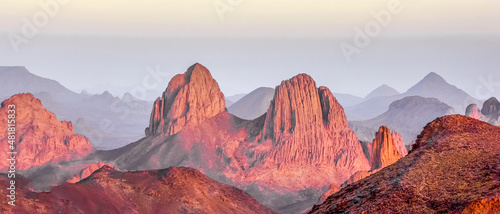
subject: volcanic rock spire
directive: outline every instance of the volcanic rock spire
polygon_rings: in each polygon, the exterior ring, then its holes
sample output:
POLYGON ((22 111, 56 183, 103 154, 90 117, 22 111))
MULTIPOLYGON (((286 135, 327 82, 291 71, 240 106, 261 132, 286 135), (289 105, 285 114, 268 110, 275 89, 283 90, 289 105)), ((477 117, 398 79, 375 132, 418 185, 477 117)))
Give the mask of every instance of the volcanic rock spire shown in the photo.
POLYGON ((384 126, 381 126, 375 136, 375 139, 373 140, 372 153, 373 158, 371 162, 372 170, 382 168, 392 164, 407 154, 407 152, 402 139, 398 133, 394 131, 391 133, 390 129, 384 126))
POLYGON ((207 68, 200 64, 196 63, 189 68, 184 74, 179 74, 173 77, 166 90, 154 103, 153 109, 151 115, 150 124, 146 131, 146 136, 160 134, 172 135, 177 133, 182 130, 185 126, 192 125, 197 125, 210 118, 222 112, 226 111, 224 96, 219 87, 217 82, 213 79, 207 68))
MULTIPOLYGON (((308 173, 321 173, 326 176, 330 176, 329 180, 336 184, 340 184, 356 171, 369 169, 369 164, 355 135, 349 127, 342 107, 337 101, 328 88, 324 87, 317 88, 315 81, 309 76, 305 74, 300 74, 287 81, 283 81, 275 90, 275 95, 267 112, 263 129, 257 140, 262 143, 270 145, 270 150, 255 153, 260 158, 256 168, 278 166, 278 171, 288 171, 308 173)), ((296 185, 312 186, 316 185, 312 179, 296 179, 296 185)), ((281 176, 288 176, 277 173, 273 179, 277 179, 281 176)))

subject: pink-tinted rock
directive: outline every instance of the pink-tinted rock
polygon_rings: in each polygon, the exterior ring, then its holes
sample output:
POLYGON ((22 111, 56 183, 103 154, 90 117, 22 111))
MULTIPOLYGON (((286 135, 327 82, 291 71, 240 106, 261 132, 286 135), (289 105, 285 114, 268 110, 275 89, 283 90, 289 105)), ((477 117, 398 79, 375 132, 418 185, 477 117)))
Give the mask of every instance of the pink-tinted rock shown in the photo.
POLYGON ((76 183, 88 177, 97 170, 103 167, 104 166, 108 166, 112 168, 114 168, 113 164, 112 164, 101 162, 95 164, 91 164, 85 168, 78 174, 67 181, 69 183, 76 183))
POLYGON ((470 117, 476 119, 480 120, 481 118, 481 114, 476 104, 473 104, 469 105, 466 109, 465 115, 470 117))
MULTIPOLYGON (((7 131, 8 125, 7 121, 9 113, 9 105, 15 105, 16 151, 16 169, 21 170, 25 170, 33 166, 39 166, 48 163, 82 158, 92 152, 93 148, 88 139, 82 136, 74 134, 72 123, 65 121, 59 122, 55 115, 44 108, 39 100, 30 94, 19 94, 13 96, 2 103, 0 111, 0 146, 0 159, 5 160, 9 158, 7 154, 10 150, 8 147, 8 133, 7 131)), ((9 167, 7 161, 0 161, 0 169, 5 169, 9 167)))
POLYGON ((403 142, 401 136, 394 131, 392 135, 390 129, 384 126, 381 126, 375 136, 375 138, 373 141, 372 153, 373 155, 371 163, 372 170, 377 169, 383 168, 387 166, 392 164, 407 154, 407 152, 403 142))
POLYGON ((276 88, 275 96, 267 112, 263 130, 257 141, 266 144, 270 144, 269 150, 256 153, 260 160, 252 170, 255 174, 268 174, 269 176, 259 176, 259 179, 271 182, 280 182, 289 186, 299 186, 318 187, 331 184, 339 185, 357 171, 370 169, 369 164, 355 135, 348 126, 342 106, 336 100, 328 88, 324 87, 317 88, 314 80, 306 74, 300 74, 289 80, 283 81, 281 85, 276 88))
POLYGON ((207 119, 211 118, 220 113, 225 111, 225 103, 224 96, 220 90, 217 82, 212 77, 209 71, 205 67, 197 63, 187 69, 186 73, 177 75, 173 77, 162 97, 157 99, 154 104, 150 120, 150 125, 146 130, 146 135, 152 135, 161 134, 172 135, 181 131, 185 126, 192 125, 198 125, 207 119))
POLYGON ((395 131, 392 131, 392 136, 394 145, 396 148, 396 149, 402 157, 406 156, 408 153, 408 152, 405 145, 401 135, 395 131))

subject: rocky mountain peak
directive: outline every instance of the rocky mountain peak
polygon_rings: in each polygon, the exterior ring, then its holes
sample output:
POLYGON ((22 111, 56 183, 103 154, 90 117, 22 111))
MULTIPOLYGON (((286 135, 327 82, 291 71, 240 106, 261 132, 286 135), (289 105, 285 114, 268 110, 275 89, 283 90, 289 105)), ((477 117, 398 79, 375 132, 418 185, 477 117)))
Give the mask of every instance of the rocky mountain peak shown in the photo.
POLYGON ((184 126, 191 125, 197 125, 210 118, 226 110, 224 96, 220 89, 218 84, 213 78, 207 68, 197 63, 192 66, 183 74, 179 74, 173 77, 163 95, 157 99, 154 103, 149 126, 146 130, 146 135, 164 134, 169 135, 175 134, 182 130, 184 126))
POLYGON ((376 169, 383 168, 394 163, 399 159, 406 155, 407 152, 402 139, 400 135, 394 131, 393 131, 391 135, 391 130, 385 126, 381 126, 378 131, 375 135, 375 139, 373 141, 372 152, 372 156, 373 154, 371 165, 372 165, 372 169, 376 169))
MULTIPOLYGON (((333 183, 339 184, 356 171, 369 169, 369 164, 355 135, 348 127, 343 108, 337 101, 328 88, 324 87, 317 88, 315 81, 309 75, 301 74, 284 81, 276 88, 274 97, 267 112, 264 124, 264 128, 258 141, 265 143, 268 142, 273 146, 259 163, 267 166, 278 166, 279 170, 286 171, 295 167, 295 170, 312 170, 311 165, 318 166, 325 166, 325 169, 331 169, 321 172, 336 178, 330 178, 333 183), (333 171, 338 172, 334 177, 333 171)), ((308 186, 316 185, 313 181, 299 180, 295 182, 308 186)))

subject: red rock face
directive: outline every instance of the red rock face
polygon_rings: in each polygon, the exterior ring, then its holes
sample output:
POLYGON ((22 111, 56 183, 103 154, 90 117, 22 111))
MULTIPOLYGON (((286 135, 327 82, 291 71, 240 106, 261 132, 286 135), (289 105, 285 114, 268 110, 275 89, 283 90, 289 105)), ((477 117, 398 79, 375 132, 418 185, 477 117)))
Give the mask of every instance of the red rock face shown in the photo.
POLYGON ((284 82, 276 89, 275 96, 271 103, 266 116, 263 130, 257 141, 263 144, 270 144, 270 150, 255 153, 260 159, 256 166, 250 174, 257 173, 270 174, 269 177, 259 177, 262 181, 269 182, 278 181, 290 187, 297 187, 301 186, 316 187, 329 185, 328 180, 337 186, 357 171, 369 169, 369 164, 355 135, 348 126, 342 106, 337 101, 326 87, 317 88, 313 79, 309 75, 302 74, 284 82), (322 181, 318 178, 328 177, 322 181), (303 176, 312 174, 316 176, 303 176))
MULTIPOLYGON (((0 146, 0 159, 4 160, 8 159, 7 155, 8 147, 7 121, 9 105, 15 105, 16 113, 16 150, 17 154, 16 169, 20 170, 24 170, 34 166, 38 166, 47 163, 68 160, 72 160, 81 158, 92 152, 93 148, 88 139, 82 136, 74 134, 72 123, 65 121, 59 122, 55 115, 44 108, 39 100, 30 94, 18 94, 3 102, 0 111, 0 146)), ((0 164, 0 169, 6 169, 8 162, 3 160, 0 164)))
MULTIPOLYGON (((193 71, 173 78, 162 98, 157 101, 153 110, 151 124, 147 130, 149 135, 140 142, 123 149, 124 152, 114 162, 117 168, 131 170, 185 166, 195 168, 214 177, 229 178, 230 182, 240 188, 252 188, 257 185, 260 191, 256 197, 262 202, 277 209, 285 207, 276 205, 274 199, 267 198, 280 194, 297 196, 298 200, 305 200, 298 195, 298 190, 311 189, 317 191, 331 184, 338 186, 356 172, 370 170, 370 165, 357 138, 348 126, 343 109, 327 88, 323 87, 318 88, 310 76, 302 74, 284 82, 276 88, 274 97, 266 114, 252 121, 241 120, 224 111, 224 99, 214 79, 192 82, 195 74, 206 77, 210 77, 209 72, 199 65, 195 65, 193 71), (213 111, 205 111, 204 106, 216 106, 213 111), (198 94, 206 94, 192 101, 198 94), (200 87, 195 84, 203 84, 211 86, 200 87), (180 116, 170 112, 183 112, 180 116), (177 101, 184 104, 171 104, 177 101), (191 120, 185 118, 203 118, 191 120), (191 107, 185 109, 186 103, 191 107), (198 102, 191 106, 191 102, 198 102), (175 120, 171 118, 184 118, 175 120), (181 115, 193 115, 184 117, 181 115)), ((318 200, 313 198, 312 203, 318 200)))
POLYGON ((146 130, 146 135, 152 135, 161 134, 172 135, 181 131, 185 126, 192 125, 198 125, 207 119, 225 111, 225 103, 224 96, 220 90, 217 82, 212 77, 209 71, 203 66, 197 63, 189 68, 186 73, 177 75, 173 77, 162 97, 157 99, 154 103, 153 109, 150 120, 150 125, 146 130))
POLYGON ((390 129, 384 126, 381 126, 375 136, 375 138, 373 141, 372 153, 373 155, 371 163, 372 169, 378 169, 383 168, 394 163, 401 158, 407 154, 407 152, 403 142, 401 136, 395 132, 391 133, 390 129))

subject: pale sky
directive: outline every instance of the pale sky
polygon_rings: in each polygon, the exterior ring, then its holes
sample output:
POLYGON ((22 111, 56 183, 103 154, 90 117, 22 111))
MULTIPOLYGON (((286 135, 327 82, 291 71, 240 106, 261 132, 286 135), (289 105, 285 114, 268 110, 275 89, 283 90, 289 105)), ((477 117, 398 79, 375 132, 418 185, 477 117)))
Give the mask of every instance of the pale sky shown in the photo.
MULTIPOLYGON (((0 65, 24 65, 33 73, 56 80, 74 91, 85 89, 94 92, 109 90, 117 96, 141 83, 142 78, 148 75, 146 67, 159 67, 170 75, 184 72, 192 63, 199 62, 209 68, 226 95, 249 92, 260 86, 273 87, 299 73, 308 73, 316 79, 319 85, 324 85, 339 93, 348 93, 363 97, 379 85, 388 84, 401 92, 405 91, 428 73, 434 71, 473 96, 485 77, 491 76, 496 82, 500 82, 500 1, 492 0, 394 0, 239 0, 145 0, 141 1, 119 0, 72 0, 48 9, 55 12, 27 43, 19 44, 17 53, 10 42, 9 34, 21 35, 27 19, 32 23, 35 16, 43 22, 44 2, 64 2, 53 0, 0 0, 0 57, 0 65), (368 46, 360 49, 360 53, 352 55, 352 60, 349 64, 339 46, 342 43, 354 44, 355 28, 364 29, 367 24, 377 20, 372 14, 388 10, 390 2, 399 2, 399 13, 391 14, 390 21, 379 33, 371 38, 368 46), (215 9, 214 4, 228 10, 221 14, 215 9)), ((500 97, 500 86, 489 93, 500 97)), ((156 90, 158 94, 166 86, 166 80, 156 90)))

